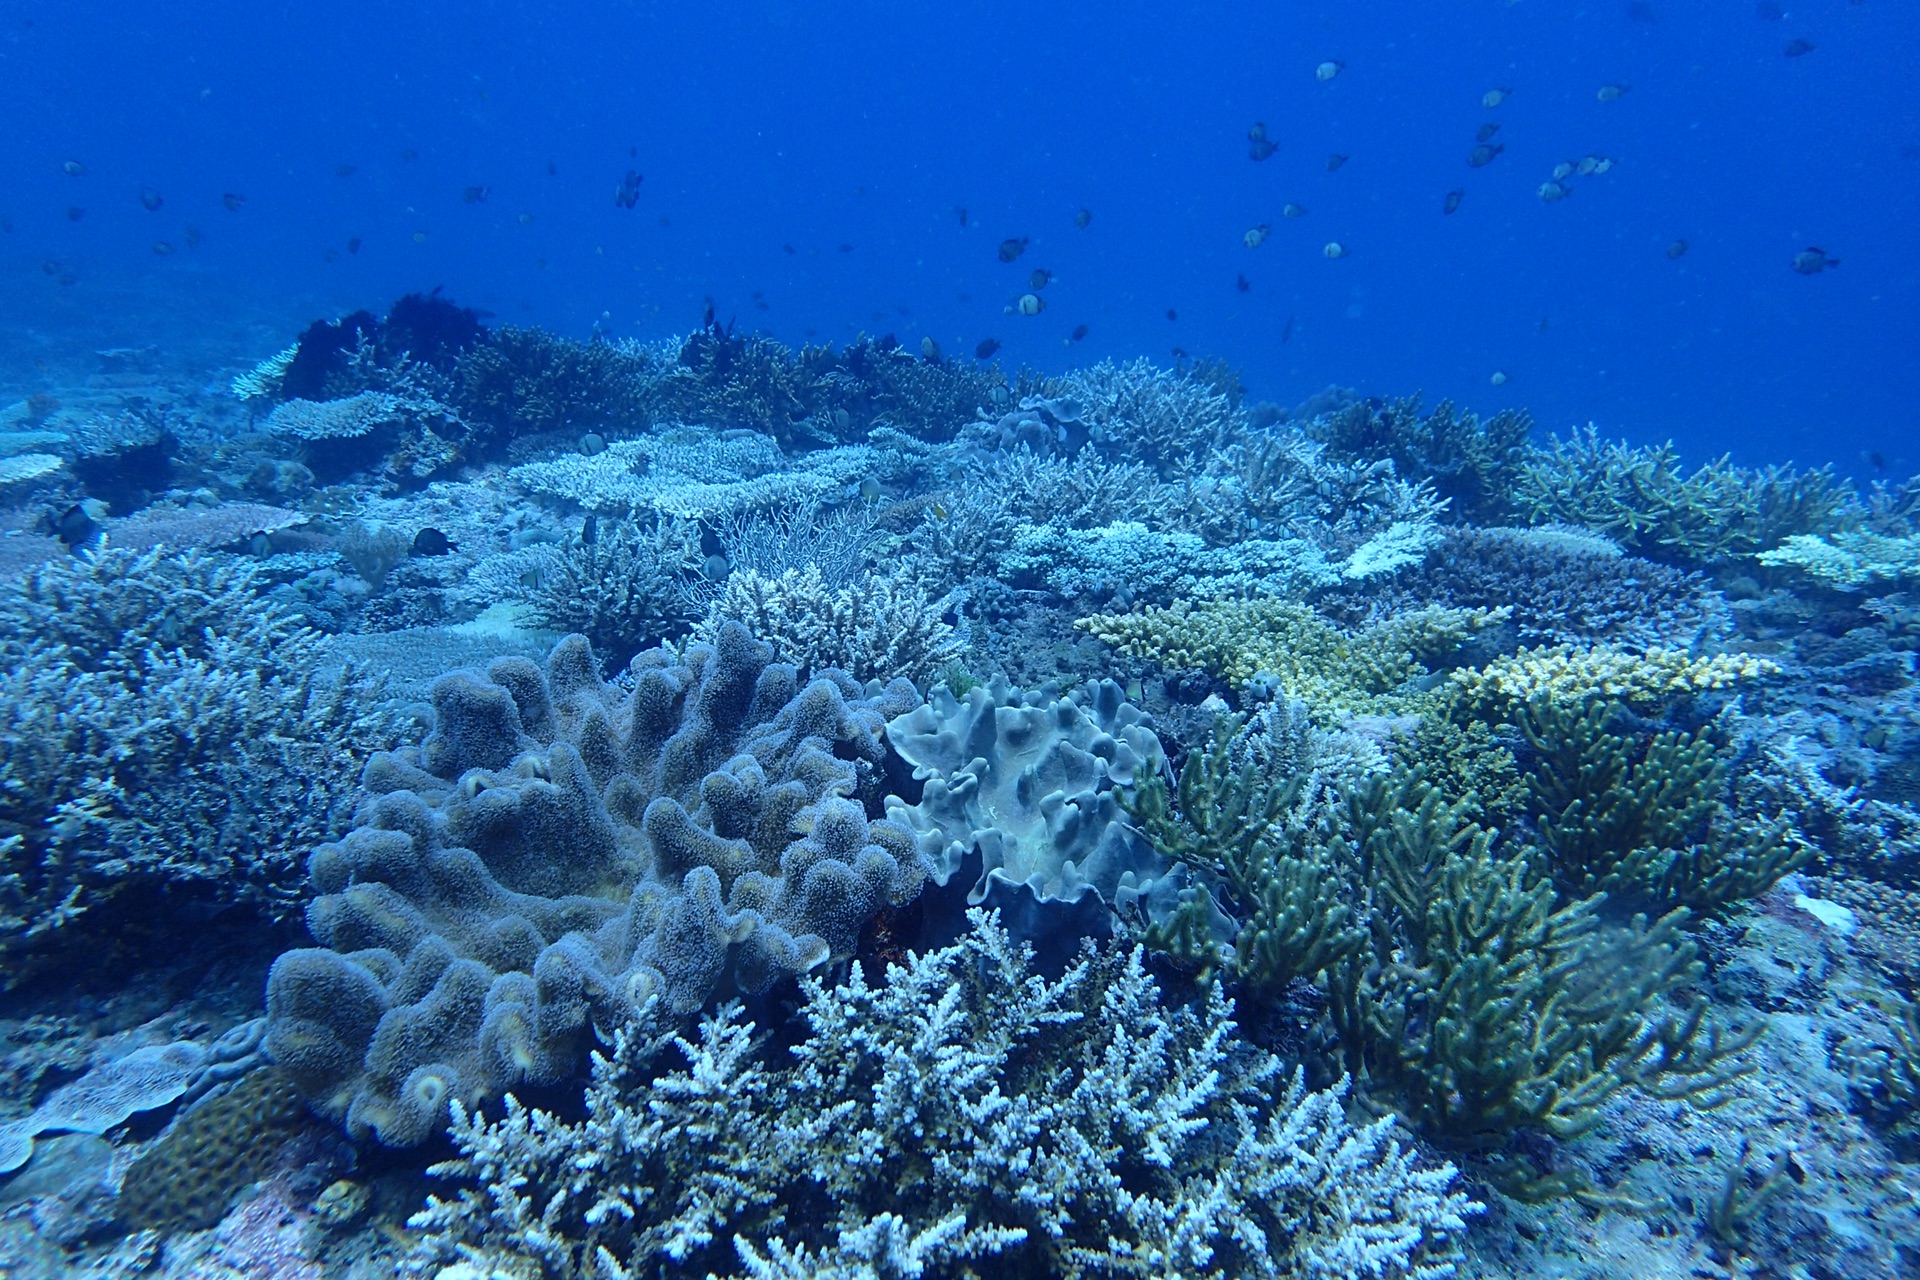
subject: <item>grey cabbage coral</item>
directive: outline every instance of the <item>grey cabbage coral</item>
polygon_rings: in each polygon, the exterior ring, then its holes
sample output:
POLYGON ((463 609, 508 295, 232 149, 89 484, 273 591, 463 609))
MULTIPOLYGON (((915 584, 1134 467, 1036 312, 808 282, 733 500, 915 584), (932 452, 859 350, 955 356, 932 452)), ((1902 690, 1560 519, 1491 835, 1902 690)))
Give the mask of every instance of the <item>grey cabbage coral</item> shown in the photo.
POLYGON ((944 685, 932 690, 929 702, 887 724, 888 742, 925 783, 920 803, 909 805, 897 795, 887 797, 888 817, 914 833, 920 852, 942 885, 978 850, 984 860, 969 901, 982 903, 994 882, 1025 887, 1040 901, 1076 902, 1092 891, 1110 908, 1131 908, 1144 897, 1153 895, 1170 868, 1123 818, 1122 796, 1164 766, 1165 756, 1150 717, 1129 703, 1113 681, 1091 682, 1063 696, 1050 688, 1024 693, 998 677, 958 698, 944 685))
POLYGON ((322 946, 283 954, 268 979, 268 1050, 322 1114, 394 1147, 418 1144, 444 1124, 450 1099, 469 1104, 522 1084, 555 1084, 576 1069, 589 1025, 617 1026, 656 993, 667 1007, 687 1013, 721 990, 754 991, 852 952, 860 927, 884 907, 903 905, 919 892, 927 873, 907 829, 877 818, 881 726, 919 701, 905 681, 868 693, 840 671, 818 672, 809 683, 735 625, 710 644, 639 654, 622 684, 606 684, 583 637, 562 640, 543 668, 518 657, 495 660, 485 674, 453 673, 434 685, 434 730, 421 746, 370 761, 356 829, 312 854, 309 927, 322 946))
POLYGON ((457 1199, 434 1199, 412 1222, 426 1234, 423 1263, 462 1262, 439 1273, 552 1277, 963 1277, 990 1270, 1009 1277, 1241 1277, 1430 1280, 1453 1274, 1458 1235, 1479 1206, 1454 1189, 1451 1166, 1420 1168, 1384 1120, 1356 1130, 1344 1118, 1341 1087, 1312 1093, 1273 1056, 1237 1038, 1230 1004, 1216 987, 1200 1007, 1168 1008, 1136 949, 1084 947, 1078 960, 1055 982, 1031 973, 1031 950, 1015 946, 994 915, 972 912, 974 930, 954 945, 890 967, 878 986, 857 966, 842 987, 804 979, 806 1037, 786 1053, 770 1048, 734 1005, 707 1016, 696 1039, 620 1032, 610 1055, 596 1055, 585 1118, 572 1122, 507 1099, 497 1120, 459 1108, 453 1132, 462 1156, 434 1170, 463 1184, 457 1199))

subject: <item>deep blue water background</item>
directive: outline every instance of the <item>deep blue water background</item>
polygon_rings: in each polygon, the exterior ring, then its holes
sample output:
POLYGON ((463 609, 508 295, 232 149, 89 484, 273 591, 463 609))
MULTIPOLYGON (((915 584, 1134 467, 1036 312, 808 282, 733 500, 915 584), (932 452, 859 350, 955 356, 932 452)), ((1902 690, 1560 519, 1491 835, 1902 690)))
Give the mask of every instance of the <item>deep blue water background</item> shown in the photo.
POLYGON ((506 321, 648 338, 694 328, 710 295, 720 316, 793 342, 890 332, 965 356, 988 335, 1005 343, 1002 359, 1056 370, 1107 356, 1219 355, 1240 366, 1254 395, 1290 403, 1332 381, 1377 394, 1449 396, 1483 411, 1526 405, 1549 430, 1587 421, 1639 441, 1674 437, 1691 457, 1835 462, 1863 475, 1875 451, 1901 476, 1920 466, 1920 8, 1903 0, 1817 0, 1773 17, 1751 3, 1395 3, 1303 5, 1041 4, 106 4, 0 3, 0 393, 37 391, 93 346, 156 344, 208 369, 264 357, 307 320, 435 286, 506 321), (1554 163, 1594 152, 1617 162, 1556 205, 1536 198, 1554 163), (1039 317, 1005 314, 1036 265, 1056 273, 1039 317), (1481 123, 1498 120, 1505 153, 1476 171, 1465 160, 1481 123), (1802 277, 1788 265, 1809 244, 1839 257, 1839 269, 1802 277), (616 208, 612 191, 629 167, 645 175, 636 209, 616 208), (1244 135, 1264 119, 1280 153, 1254 164, 1244 135), (1005 236, 1032 237, 1026 256, 1002 265, 995 248, 1005 236), (1255 251, 1241 237, 1262 222, 1273 235, 1255 251), (1515 90, 1497 110, 1479 104, 1493 87, 1515 90), (1313 73, 1328 58, 1347 64, 1330 83, 1313 73), (1608 82, 1631 86, 1616 102, 1595 100, 1608 82), (1818 46, 1798 59, 1782 53, 1799 36, 1818 46))

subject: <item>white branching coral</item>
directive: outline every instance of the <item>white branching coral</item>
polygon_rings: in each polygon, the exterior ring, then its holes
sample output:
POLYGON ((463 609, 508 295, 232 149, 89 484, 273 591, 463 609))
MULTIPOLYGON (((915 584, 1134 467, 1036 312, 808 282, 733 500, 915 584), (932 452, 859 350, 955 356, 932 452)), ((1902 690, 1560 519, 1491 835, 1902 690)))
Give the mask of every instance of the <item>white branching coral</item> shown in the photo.
POLYGON ((973 912, 974 930, 954 945, 889 967, 884 985, 870 985, 858 965, 840 988, 804 979, 806 1036, 789 1051, 774 1050, 733 1005, 707 1016, 696 1038, 619 1031, 610 1055, 597 1055, 584 1119, 573 1123, 508 1099, 498 1120, 457 1111, 453 1135, 463 1155, 433 1171, 464 1184, 456 1199, 433 1198, 412 1224, 424 1233, 421 1265, 445 1264, 441 1274, 634 1277, 940 1277, 976 1274, 983 1258, 1005 1275, 1430 1280, 1453 1274, 1458 1235, 1478 1206, 1453 1189, 1452 1167, 1419 1168, 1382 1121, 1357 1131, 1344 1119, 1341 1088, 1312 1093, 1274 1057, 1236 1037, 1231 1005, 1216 986, 1202 1007, 1169 1008, 1144 968, 1141 950, 1086 948, 1057 981, 1032 973, 1030 948, 1016 946, 993 915, 973 912))
POLYGON ((299 350, 299 344, 295 342, 261 361, 255 367, 234 376, 230 382, 231 393, 242 401, 273 398, 279 394, 287 372, 299 350))
POLYGON ((816 564, 771 576, 748 569, 735 569, 696 635, 708 640, 730 621, 740 622, 758 638, 773 644, 780 659, 812 672, 836 667, 860 680, 906 678, 924 686, 960 657, 968 638, 965 630, 944 620, 949 613, 957 615, 957 594, 933 600, 906 578, 876 574, 862 576, 841 587, 828 582, 816 564))

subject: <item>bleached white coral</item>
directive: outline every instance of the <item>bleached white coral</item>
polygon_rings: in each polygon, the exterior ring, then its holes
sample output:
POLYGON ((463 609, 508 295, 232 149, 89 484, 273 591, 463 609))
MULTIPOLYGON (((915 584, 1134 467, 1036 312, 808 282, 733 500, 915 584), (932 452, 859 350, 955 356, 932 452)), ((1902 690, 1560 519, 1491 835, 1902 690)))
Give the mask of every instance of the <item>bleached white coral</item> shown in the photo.
POLYGON ((236 375, 230 382, 230 390, 235 397, 243 401, 273 397, 280 393, 287 371, 300 349, 296 342, 258 363, 254 368, 236 375))
POLYGON ((571 1122, 508 1099, 497 1121, 459 1112, 453 1135, 463 1155, 433 1171, 464 1184, 456 1200, 434 1199, 412 1222, 423 1234, 422 1265, 453 1261, 512 1275, 939 1277, 977 1274, 985 1258, 1008 1273, 1065 1276, 1396 1278, 1431 1280, 1453 1274, 1457 1235, 1478 1206, 1454 1189, 1452 1167, 1419 1168, 1383 1121, 1356 1131, 1343 1116, 1343 1088, 1311 1093, 1271 1055, 1241 1040, 1218 986, 1198 1009, 1166 1005, 1137 950, 1087 948, 1057 981, 1038 976, 994 916, 973 912, 974 931, 952 946, 889 967, 884 984, 871 986, 858 966, 840 988, 804 979, 806 1037, 788 1052, 771 1048, 733 1005, 707 1016, 696 1039, 618 1032, 611 1055, 597 1056, 584 1120, 571 1122))
POLYGON ((1880 535, 1864 531, 1842 532, 1827 538, 1810 534, 1798 534, 1788 537, 1780 547, 1757 554, 1757 561, 1771 567, 1797 567, 1821 584, 1842 589, 1859 588, 1875 582, 1896 582, 1920 579, 1920 537, 1880 535))

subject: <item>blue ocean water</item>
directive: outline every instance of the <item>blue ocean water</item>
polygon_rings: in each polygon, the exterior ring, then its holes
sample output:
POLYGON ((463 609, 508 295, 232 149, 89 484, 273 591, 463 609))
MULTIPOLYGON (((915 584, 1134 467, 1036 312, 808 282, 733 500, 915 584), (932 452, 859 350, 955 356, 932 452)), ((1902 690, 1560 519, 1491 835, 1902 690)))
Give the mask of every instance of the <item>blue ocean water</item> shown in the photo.
POLYGON ((710 297, 719 316, 794 343, 891 332, 960 355, 995 337, 1007 361, 1055 370, 1107 357, 1223 356, 1258 396, 1289 404, 1329 383, 1495 409, 1525 405, 1551 430, 1588 422, 1635 441, 1677 440, 1687 455, 1912 470, 1910 423, 1920 372, 1920 96, 1912 81, 1920 12, 1891 0, 1748 4, 1476 2, 1438 6, 667 4, 247 5, 209 1, 172 9, 80 2, 0 6, 0 285, 7 342, 0 378, 24 394, 68 334, 87 343, 222 347, 246 314, 278 328, 435 286, 508 322, 649 338, 693 328, 710 297), (1556 165, 1593 155, 1615 162, 1554 203, 1538 197, 1556 165), (1036 266, 1054 274, 1041 315, 1009 314, 1036 266), (1486 124, 1502 151, 1484 168, 1466 162, 1486 124), (1809 246, 1842 264, 1807 276, 1790 265, 1809 246), (1250 160, 1247 130, 1261 121, 1278 150, 1250 160), (612 198, 628 170, 643 178, 631 209, 612 198), (1011 265, 995 249, 1012 236, 1031 240, 1011 265))

